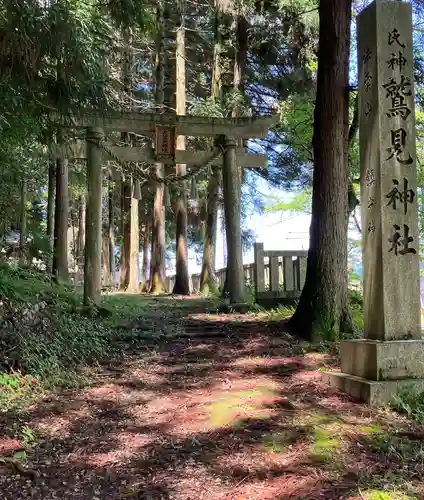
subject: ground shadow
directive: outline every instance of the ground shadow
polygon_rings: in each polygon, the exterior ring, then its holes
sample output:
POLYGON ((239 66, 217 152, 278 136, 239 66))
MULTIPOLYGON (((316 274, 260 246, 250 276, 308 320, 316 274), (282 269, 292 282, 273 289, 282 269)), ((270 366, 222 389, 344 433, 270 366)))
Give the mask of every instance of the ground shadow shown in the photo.
MULTIPOLYGON (((29 451, 27 466, 37 471, 38 481, 33 484, 20 475, 0 476, 3 498, 86 499, 225 499, 246 498, 263 499, 294 498, 317 499, 356 498, 359 481, 370 480, 373 473, 382 479, 381 456, 367 441, 367 426, 374 430, 377 421, 383 430, 389 425, 384 417, 345 396, 338 394, 324 382, 320 369, 332 361, 328 355, 307 352, 300 343, 278 329, 278 325, 247 315, 209 315, 204 319, 184 305, 169 317, 167 325, 179 325, 181 335, 158 339, 146 349, 139 343, 138 351, 105 368, 95 385, 82 390, 64 392, 29 408, 24 415, 11 412, 0 417, 3 432, 15 438, 24 424, 34 430, 37 437, 29 451)), ((422 466, 418 464, 413 470, 416 480, 422 480, 422 466)))

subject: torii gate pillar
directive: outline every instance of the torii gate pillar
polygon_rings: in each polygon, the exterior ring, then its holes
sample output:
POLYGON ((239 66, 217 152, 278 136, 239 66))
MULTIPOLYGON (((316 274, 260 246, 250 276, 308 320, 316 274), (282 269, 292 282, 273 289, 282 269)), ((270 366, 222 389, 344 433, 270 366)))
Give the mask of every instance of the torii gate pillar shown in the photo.
POLYGON ((226 234, 227 249, 228 253, 227 260, 227 278, 226 276, 227 290, 232 304, 239 304, 244 303, 245 294, 244 285, 243 262, 241 238, 241 193, 240 176, 238 170, 236 152, 236 138, 229 136, 225 136, 224 141, 225 151, 224 155, 222 176, 223 180, 224 210, 225 214, 226 234))

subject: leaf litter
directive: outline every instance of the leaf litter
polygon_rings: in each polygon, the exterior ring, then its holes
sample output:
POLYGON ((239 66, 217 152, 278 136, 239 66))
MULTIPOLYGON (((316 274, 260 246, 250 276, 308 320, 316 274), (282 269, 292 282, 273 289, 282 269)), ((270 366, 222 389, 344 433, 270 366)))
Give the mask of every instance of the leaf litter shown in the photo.
MULTIPOLYGON (((93 387, 53 394, 47 399, 27 407, 23 415, 10 411, 0 415, 0 450, 11 455, 22 447, 16 430, 24 426, 36 435, 26 452, 24 467, 37 472, 32 479, 6 467, 0 467, 0 489, 4 499, 82 500, 155 499, 193 500, 202 499, 342 499, 381 498, 394 498, 424 498, 424 460, 416 460, 424 429, 390 412, 371 409, 330 388, 325 382, 321 368, 335 363, 330 355, 302 352, 299 343, 281 331, 281 325, 251 315, 211 314, 190 316, 188 305, 177 325, 189 334, 159 340, 149 357, 134 351, 104 367, 93 387)), ((173 317, 168 320, 170 329, 177 319, 173 317)))

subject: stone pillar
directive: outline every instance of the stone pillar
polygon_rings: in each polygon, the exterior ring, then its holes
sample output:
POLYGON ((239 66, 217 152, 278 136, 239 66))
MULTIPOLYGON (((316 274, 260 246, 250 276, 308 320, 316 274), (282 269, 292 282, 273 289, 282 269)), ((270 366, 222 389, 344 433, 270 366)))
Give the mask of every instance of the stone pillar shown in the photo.
POLYGON ((228 253, 227 262, 227 272, 228 290, 230 297, 230 302, 234 304, 240 304, 244 302, 244 280, 242 254, 241 227, 241 194, 240 177, 238 171, 236 157, 236 138, 225 136, 225 150, 223 165, 223 188, 227 249, 228 253))
POLYGON ((103 136, 102 130, 95 128, 89 128, 87 132, 87 192, 86 215, 86 237, 85 252, 84 275, 84 305, 89 306, 100 303, 101 295, 101 260, 102 238, 102 151, 96 144, 103 136))
POLYGON ((364 282, 364 340, 344 341, 341 346, 341 368, 343 373, 329 378, 347 392, 371 403, 388 402, 402 384, 411 384, 424 388, 424 361, 424 344, 421 340, 419 245, 415 133, 414 88, 412 37, 412 9, 410 4, 393 1, 377 1, 368 6, 358 17, 358 55, 361 185, 364 282))

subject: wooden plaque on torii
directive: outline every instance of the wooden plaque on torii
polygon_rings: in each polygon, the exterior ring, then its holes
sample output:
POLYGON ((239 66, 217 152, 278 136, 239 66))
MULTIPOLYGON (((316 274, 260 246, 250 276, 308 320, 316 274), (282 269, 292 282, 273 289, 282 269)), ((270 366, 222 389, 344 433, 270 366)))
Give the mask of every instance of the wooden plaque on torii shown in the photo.
POLYGON ((164 125, 155 125, 155 157, 158 162, 169 162, 169 160, 174 161, 175 157, 175 127, 171 125, 170 126, 164 125))

